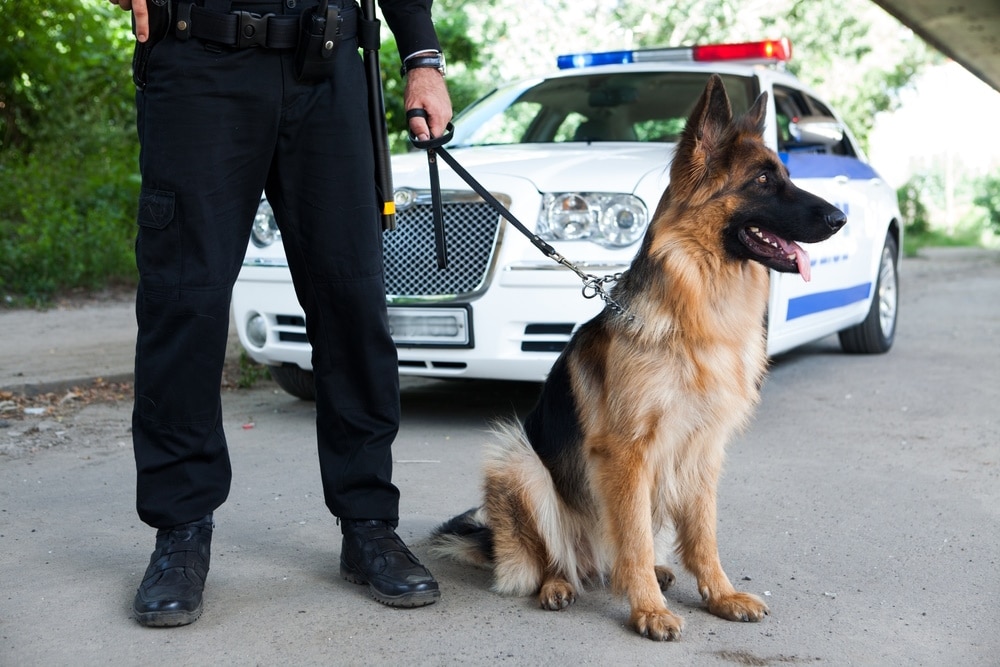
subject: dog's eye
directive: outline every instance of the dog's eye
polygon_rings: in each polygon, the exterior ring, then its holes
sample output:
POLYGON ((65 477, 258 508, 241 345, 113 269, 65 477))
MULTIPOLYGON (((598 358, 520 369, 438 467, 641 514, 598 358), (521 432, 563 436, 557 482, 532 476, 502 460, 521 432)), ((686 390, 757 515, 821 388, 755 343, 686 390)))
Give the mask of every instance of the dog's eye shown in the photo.
POLYGON ((760 185, 764 185, 768 183, 768 177, 766 173, 761 173, 756 179, 756 183, 760 185))

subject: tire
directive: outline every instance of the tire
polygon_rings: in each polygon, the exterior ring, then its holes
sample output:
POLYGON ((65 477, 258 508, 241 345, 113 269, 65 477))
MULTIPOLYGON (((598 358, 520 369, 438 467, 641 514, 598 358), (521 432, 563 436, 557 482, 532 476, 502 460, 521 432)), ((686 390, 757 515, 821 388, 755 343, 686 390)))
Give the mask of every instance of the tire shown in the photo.
POLYGON ((297 398, 309 401, 315 401, 315 386, 313 373, 295 365, 284 365, 280 366, 269 366, 268 369, 272 377, 279 386, 288 393, 297 398))
POLYGON ((877 282, 869 311, 865 319, 857 325, 839 332, 839 337, 842 348, 845 352, 861 354, 879 354, 887 352, 892 346, 894 341, 898 311, 899 292, 898 287, 898 269, 897 265, 898 247, 896 241, 888 234, 881 255, 877 282))

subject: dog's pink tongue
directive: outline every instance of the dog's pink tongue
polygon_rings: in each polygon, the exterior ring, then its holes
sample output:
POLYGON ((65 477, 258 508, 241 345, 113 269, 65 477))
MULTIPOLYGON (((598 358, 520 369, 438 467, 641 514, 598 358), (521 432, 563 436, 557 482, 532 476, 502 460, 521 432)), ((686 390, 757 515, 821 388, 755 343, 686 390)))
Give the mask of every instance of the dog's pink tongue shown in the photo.
POLYGON ((803 248, 793 241, 777 238, 776 240, 782 251, 788 256, 794 256, 798 271, 803 279, 808 283, 811 278, 811 268, 809 255, 803 248))
POLYGON ((808 253, 801 247, 793 242, 792 244, 796 260, 798 270, 804 281, 809 282, 811 278, 811 267, 808 253))

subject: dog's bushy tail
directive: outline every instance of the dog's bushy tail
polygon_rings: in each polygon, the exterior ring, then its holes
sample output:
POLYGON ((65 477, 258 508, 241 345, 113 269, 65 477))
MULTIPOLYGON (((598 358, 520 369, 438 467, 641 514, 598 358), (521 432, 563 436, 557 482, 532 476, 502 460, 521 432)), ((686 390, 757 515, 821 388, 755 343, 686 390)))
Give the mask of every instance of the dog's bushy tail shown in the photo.
POLYGON ((470 509, 438 526, 432 533, 430 540, 430 551, 436 556, 482 567, 491 567, 494 556, 494 544, 492 531, 486 523, 483 508, 470 509))

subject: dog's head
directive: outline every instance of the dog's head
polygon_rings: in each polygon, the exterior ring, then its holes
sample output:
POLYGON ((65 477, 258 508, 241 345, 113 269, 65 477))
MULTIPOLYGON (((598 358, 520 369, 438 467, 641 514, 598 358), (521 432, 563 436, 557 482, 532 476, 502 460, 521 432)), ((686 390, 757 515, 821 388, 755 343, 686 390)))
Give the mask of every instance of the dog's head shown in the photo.
POLYGON ((734 260, 753 260, 778 271, 800 273, 806 281, 810 278, 809 256, 796 242, 814 243, 827 239, 847 222, 844 213, 826 201, 795 186, 778 156, 764 144, 763 135, 768 93, 761 94, 747 112, 734 120, 729 100, 720 77, 713 74, 689 118, 671 166, 671 180, 667 196, 671 204, 686 207, 721 206, 723 210, 705 218, 725 221, 719 231, 724 252, 734 260))

